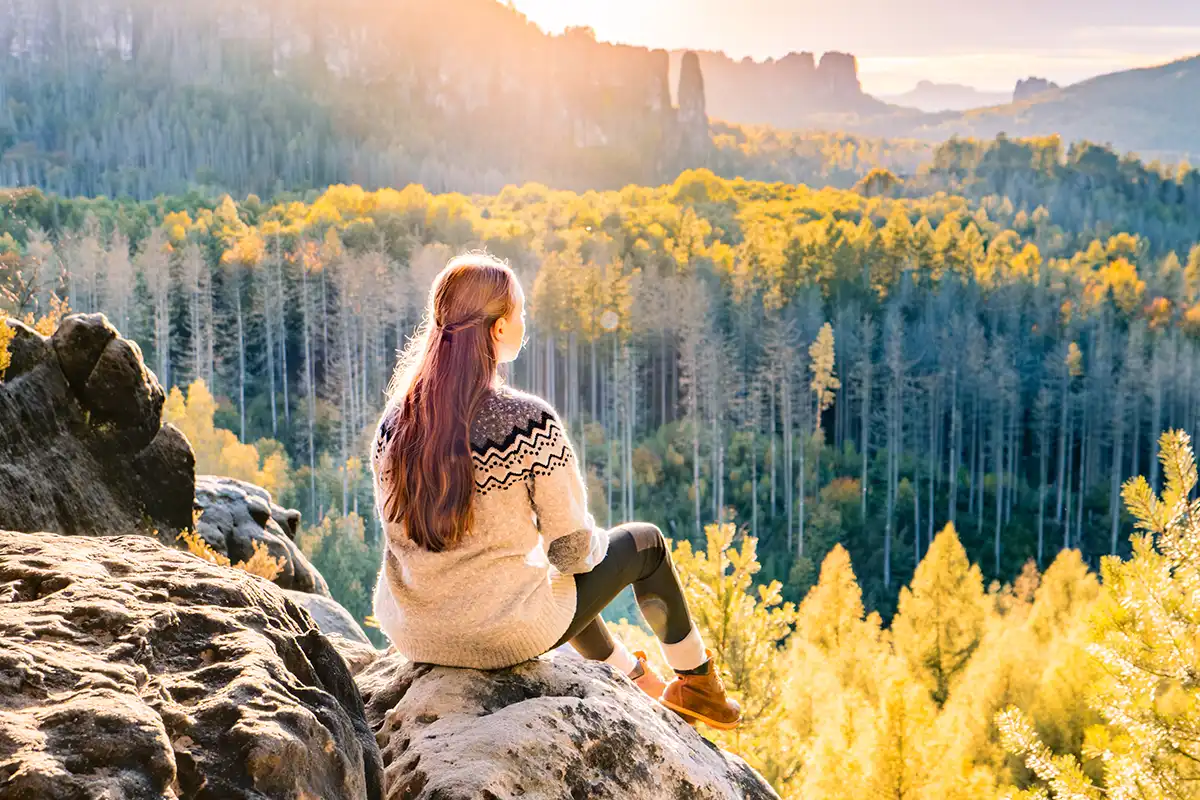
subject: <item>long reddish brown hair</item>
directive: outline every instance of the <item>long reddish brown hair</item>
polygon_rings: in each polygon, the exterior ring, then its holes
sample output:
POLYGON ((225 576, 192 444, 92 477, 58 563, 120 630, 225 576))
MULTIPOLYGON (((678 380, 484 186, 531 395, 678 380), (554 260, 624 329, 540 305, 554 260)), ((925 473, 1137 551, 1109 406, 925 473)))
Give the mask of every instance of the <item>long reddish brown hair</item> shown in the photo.
POLYGON ((508 317, 518 302, 518 282, 509 265, 488 253, 474 251, 451 259, 433 282, 424 319, 416 335, 403 350, 389 386, 386 416, 390 417, 394 433, 381 460, 385 469, 391 471, 390 495, 384 498, 383 509, 386 520, 404 523, 407 536, 425 549, 437 552, 453 548, 471 526, 474 477, 469 435, 471 421, 497 376, 497 356, 490 330, 497 319, 508 317))

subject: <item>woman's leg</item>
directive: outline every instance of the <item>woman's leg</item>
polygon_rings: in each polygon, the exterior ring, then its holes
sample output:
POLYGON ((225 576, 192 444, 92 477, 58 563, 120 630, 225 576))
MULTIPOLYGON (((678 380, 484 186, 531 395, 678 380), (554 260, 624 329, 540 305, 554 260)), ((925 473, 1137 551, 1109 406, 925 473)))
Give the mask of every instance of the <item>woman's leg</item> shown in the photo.
POLYGON ((586 658, 604 661, 613 654, 615 643, 599 614, 626 586, 632 585, 640 611, 662 644, 664 653, 676 669, 691 669, 705 661, 703 645, 691 619, 679 579, 661 531, 651 523, 633 522, 618 526, 609 532, 610 540, 606 557, 589 572, 575 575, 577 598, 576 612, 567 630, 555 646, 568 641, 586 658))

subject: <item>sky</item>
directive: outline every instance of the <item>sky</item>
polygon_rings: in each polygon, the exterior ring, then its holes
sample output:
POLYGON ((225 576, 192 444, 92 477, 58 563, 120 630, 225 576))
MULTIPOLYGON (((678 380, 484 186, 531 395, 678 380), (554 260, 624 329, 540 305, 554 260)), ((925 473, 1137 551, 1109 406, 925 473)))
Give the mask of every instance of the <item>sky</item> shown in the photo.
POLYGON ((1099 74, 1200 54, 1200 0, 856 0, 540 0, 511 0, 512 5, 548 32, 559 32, 568 25, 591 26, 599 39, 653 47, 722 50, 734 58, 779 58, 791 51, 845 51, 857 55, 864 90, 874 94, 894 94, 911 89, 919 79, 964 83, 986 90, 1011 91, 1017 79, 1035 74, 1065 85, 1099 74))

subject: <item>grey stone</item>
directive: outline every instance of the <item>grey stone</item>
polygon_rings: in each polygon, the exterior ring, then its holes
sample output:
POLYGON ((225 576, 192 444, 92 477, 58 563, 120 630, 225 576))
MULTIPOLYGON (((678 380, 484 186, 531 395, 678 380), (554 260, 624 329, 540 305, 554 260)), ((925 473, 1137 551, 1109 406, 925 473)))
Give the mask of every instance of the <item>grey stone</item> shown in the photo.
POLYGON ((214 565, 141 535, 101 538, 0 531, 0 793, 13 800, 188 797, 375 800, 381 797, 381 758, 347 665, 306 614, 271 583, 235 569, 214 565))
POLYGON ((393 652, 378 659, 355 677, 383 755, 386 796, 428 800, 463 800, 479 798, 633 798, 659 800, 737 798, 745 800, 779 800, 769 785, 740 758, 717 748, 678 716, 649 698, 629 680, 607 665, 554 652, 509 669, 484 671, 409 663, 393 652))

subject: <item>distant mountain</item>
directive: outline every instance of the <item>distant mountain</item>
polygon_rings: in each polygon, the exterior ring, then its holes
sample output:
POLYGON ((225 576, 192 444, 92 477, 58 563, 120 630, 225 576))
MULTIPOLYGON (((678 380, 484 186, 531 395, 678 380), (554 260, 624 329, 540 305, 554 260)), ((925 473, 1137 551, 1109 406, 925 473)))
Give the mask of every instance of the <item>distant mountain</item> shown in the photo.
POLYGON ((927 80, 921 80, 914 89, 899 95, 880 95, 880 100, 896 105, 915 108, 925 111, 964 110, 1007 103, 1013 98, 1009 93, 983 91, 967 85, 950 83, 937 83, 927 80))
MULTIPOLYGON (((952 134, 991 138, 1002 132, 1012 137, 1059 135, 1067 142, 1083 139, 1112 145, 1116 150, 1137 152, 1145 158, 1175 159, 1200 155, 1200 55, 1158 66, 1111 73, 1058 89, 1046 89, 1021 102, 970 111, 953 117, 924 123, 911 130, 907 126, 912 120, 899 120, 900 125, 886 126, 890 135, 916 135, 922 138, 944 139, 952 134)), ((863 126, 877 131, 875 125, 863 126)))

